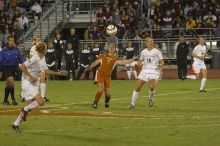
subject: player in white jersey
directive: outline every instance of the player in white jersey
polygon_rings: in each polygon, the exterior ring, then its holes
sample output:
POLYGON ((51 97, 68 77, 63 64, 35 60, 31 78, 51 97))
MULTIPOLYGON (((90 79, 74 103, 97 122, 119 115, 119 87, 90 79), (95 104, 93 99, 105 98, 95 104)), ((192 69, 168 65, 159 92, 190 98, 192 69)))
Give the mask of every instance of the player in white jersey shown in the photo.
POLYGON ((39 77, 41 73, 41 71, 43 71, 47 74, 56 75, 67 75, 67 72, 63 71, 56 72, 54 71, 49 70, 47 67, 45 59, 46 50, 47 50, 46 44, 42 43, 39 43, 36 47, 37 54, 36 54, 22 64, 21 63, 20 67, 23 73, 22 74, 22 92, 25 98, 25 105, 22 109, 21 112, 16 120, 12 125, 12 127, 16 132, 20 132, 19 126, 22 121, 26 121, 26 117, 29 111, 43 105, 45 101, 44 102, 44 98, 41 95, 38 90, 38 84, 37 82, 39 77))
MULTIPOLYGON (((43 99, 47 102, 49 102, 49 99, 45 96, 46 90, 46 76, 44 71, 42 71, 40 75, 40 79, 39 80, 40 84, 39 84, 41 96, 45 98, 43 99)), ((37 45, 42 42, 41 38, 38 36, 37 35, 34 39, 33 45, 30 51, 30 58, 36 54, 37 54, 36 49, 36 45, 37 45)))
POLYGON ((204 90, 207 79, 207 70, 204 60, 206 56, 208 56, 207 52, 207 48, 205 44, 205 41, 203 37, 199 37, 198 40, 199 44, 195 47, 192 53, 192 54, 194 61, 192 67, 193 65, 193 69, 196 75, 196 79, 199 79, 200 71, 202 74, 202 79, 199 92, 207 92, 204 90))
POLYGON ((131 102, 128 108, 131 109, 132 109, 135 107, 136 101, 138 97, 139 93, 145 82, 148 82, 149 84, 149 93, 148 102, 150 107, 154 106, 153 105, 153 101, 152 99, 155 92, 155 88, 160 75, 160 67, 162 67, 164 63, 164 61, 161 53, 158 49, 154 48, 154 42, 152 38, 151 37, 147 37, 146 39, 145 37, 145 43, 147 47, 141 53, 140 58, 138 62, 139 67, 143 61, 144 62, 142 68, 142 69, 138 77, 138 82, 137 80, 136 86, 131 97, 131 102))

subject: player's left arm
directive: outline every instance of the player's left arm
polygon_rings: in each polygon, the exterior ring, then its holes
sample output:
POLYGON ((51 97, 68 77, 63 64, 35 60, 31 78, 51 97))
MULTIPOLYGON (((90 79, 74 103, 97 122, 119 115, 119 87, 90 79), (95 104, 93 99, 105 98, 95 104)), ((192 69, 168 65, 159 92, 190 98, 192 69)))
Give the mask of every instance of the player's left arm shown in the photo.
POLYGON ((164 60, 161 52, 159 50, 158 52, 158 56, 159 62, 158 66, 159 68, 163 66, 164 64, 164 60))
POLYGON ((162 59, 160 60, 159 61, 158 68, 159 66, 159 68, 163 66, 164 64, 164 60, 162 59))
POLYGON ((53 71, 48 69, 43 71, 48 75, 55 75, 64 76, 68 76, 68 72, 66 71, 53 71))
POLYGON ((131 59, 123 60, 118 60, 116 63, 116 64, 123 65, 132 63, 133 61, 139 57, 140 56, 137 56, 131 59))

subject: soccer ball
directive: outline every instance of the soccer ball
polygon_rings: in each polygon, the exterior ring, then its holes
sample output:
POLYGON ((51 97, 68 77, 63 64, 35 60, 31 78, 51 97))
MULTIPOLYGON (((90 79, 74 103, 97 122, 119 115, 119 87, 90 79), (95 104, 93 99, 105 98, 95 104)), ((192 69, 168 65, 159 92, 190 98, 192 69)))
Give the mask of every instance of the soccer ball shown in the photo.
POLYGON ((118 34, 117 33, 117 27, 113 25, 109 25, 106 29, 106 33, 111 36, 114 35, 118 34))

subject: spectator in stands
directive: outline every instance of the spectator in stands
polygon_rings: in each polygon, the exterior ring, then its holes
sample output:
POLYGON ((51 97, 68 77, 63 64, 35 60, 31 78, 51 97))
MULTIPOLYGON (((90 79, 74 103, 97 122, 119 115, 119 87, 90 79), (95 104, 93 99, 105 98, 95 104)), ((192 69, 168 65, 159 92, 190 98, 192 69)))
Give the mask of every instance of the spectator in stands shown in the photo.
POLYGON ((99 30, 98 31, 97 26, 93 26, 93 29, 90 34, 90 38, 93 40, 99 40, 101 37, 99 30))
POLYGON ((217 19, 217 18, 214 14, 213 15, 211 11, 209 11, 208 14, 203 17, 203 18, 205 22, 206 27, 210 28, 215 27, 216 27, 216 24, 215 23, 217 19))
POLYGON ((20 39, 23 33, 23 29, 22 24, 21 25, 18 19, 16 19, 16 21, 14 23, 13 29, 15 32, 15 36, 16 40, 20 39))
POLYGON ((4 2, 1 0, 0 1, 0 11, 3 11, 4 6, 4 2))
POLYGON ((25 15, 24 13, 23 15, 22 15, 18 18, 19 22, 20 23, 23 30, 24 31, 26 32, 28 28, 28 23, 29 23, 28 19, 25 15))
POLYGON ((120 22, 117 26, 117 35, 118 39, 123 39, 125 35, 126 32, 124 24, 123 24, 120 22))
POLYGON ((75 32, 75 30, 76 29, 72 28, 70 30, 70 35, 67 40, 67 44, 70 43, 72 44, 75 58, 75 64, 74 65, 76 70, 78 67, 78 58, 79 50, 78 52, 79 48, 79 39, 75 32))
POLYGON ((33 18, 35 18, 35 16, 39 19, 42 13, 42 8, 39 4, 38 2, 35 2, 33 6, 32 4, 31 10, 33 13, 33 18))
POLYGON ((189 17, 186 23, 186 34, 191 35, 195 34, 196 21, 191 17, 193 16, 189 16, 189 17))
POLYGON ((220 3, 217 3, 215 10, 215 14, 216 16, 220 16, 220 3))
POLYGON ((5 39, 4 35, 0 29, 0 40, 1 44, 3 42, 5 42, 5 39))
POLYGON ((90 33, 92 32, 91 25, 88 25, 88 28, 85 30, 84 35, 84 40, 89 40, 90 38, 90 33))
POLYGON ((163 31, 165 36, 167 37, 171 37, 172 33, 172 22, 173 20, 171 16, 170 11, 166 11, 166 15, 164 16, 162 20, 163 20, 163 24, 164 28, 163 27, 164 30, 163 31))
POLYGON ((103 18, 101 18, 98 23, 98 27, 97 25, 99 31, 100 37, 100 39, 105 37, 105 30, 106 28, 105 23, 103 18))
POLYGON ((53 40, 53 45, 56 53, 57 65, 57 69, 58 71, 61 70, 61 65, 63 52, 64 46, 64 42, 65 41, 61 40, 61 36, 60 33, 57 33, 54 42, 53 40))
POLYGON ((155 28, 156 27, 155 29, 154 27, 152 34, 153 32, 153 38, 157 39, 158 38, 163 38, 163 31, 161 29, 160 25, 156 24, 155 28))
POLYGON ((118 25, 120 21, 120 15, 118 7, 113 13, 112 15, 113 19, 113 21, 114 25, 118 25))

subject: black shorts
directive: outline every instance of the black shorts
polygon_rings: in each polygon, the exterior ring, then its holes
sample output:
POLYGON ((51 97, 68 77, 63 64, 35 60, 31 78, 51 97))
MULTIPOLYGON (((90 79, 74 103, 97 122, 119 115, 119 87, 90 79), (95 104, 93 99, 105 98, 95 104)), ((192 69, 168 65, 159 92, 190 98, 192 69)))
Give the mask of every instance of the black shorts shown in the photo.
POLYGON ((12 66, 3 66, 3 75, 6 80, 8 77, 15 76, 18 71, 18 67, 12 66))

